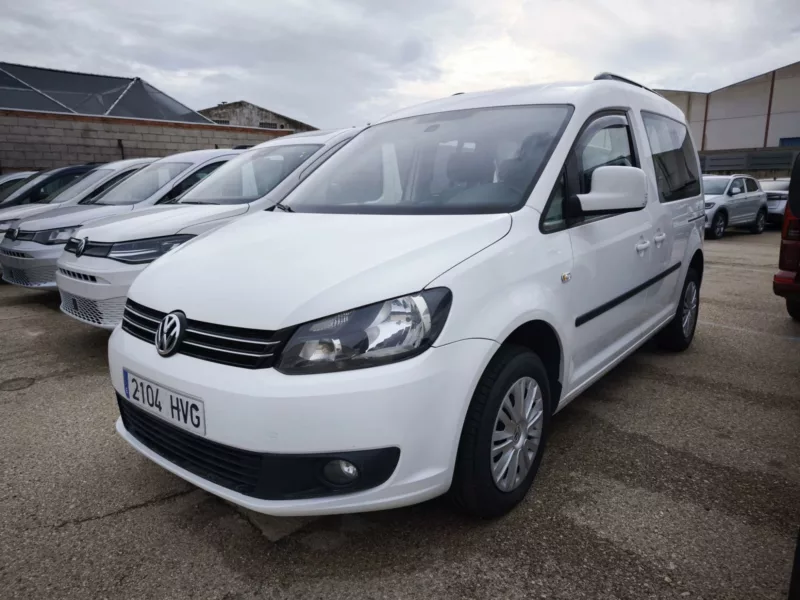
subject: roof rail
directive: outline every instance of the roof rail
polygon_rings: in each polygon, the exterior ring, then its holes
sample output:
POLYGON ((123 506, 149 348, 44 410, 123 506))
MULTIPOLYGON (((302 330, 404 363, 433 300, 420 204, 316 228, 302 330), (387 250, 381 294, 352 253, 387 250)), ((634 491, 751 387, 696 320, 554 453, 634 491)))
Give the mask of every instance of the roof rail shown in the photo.
POLYGON ((650 92, 657 95, 662 96, 659 93, 641 84, 627 78, 611 73, 607 72, 603 72, 595 76, 594 81, 605 80, 617 81, 623 83, 635 86, 650 92))

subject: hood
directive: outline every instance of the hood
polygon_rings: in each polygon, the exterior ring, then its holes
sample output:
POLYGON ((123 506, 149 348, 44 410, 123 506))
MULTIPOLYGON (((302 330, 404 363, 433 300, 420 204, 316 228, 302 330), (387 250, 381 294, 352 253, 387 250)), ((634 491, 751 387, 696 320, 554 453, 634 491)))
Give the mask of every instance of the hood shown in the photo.
POLYGON ((26 219, 36 215, 57 209, 59 205, 45 204, 29 204, 25 205, 12 207, 0 210, 0 221, 26 219))
POLYGON ((448 269, 504 237, 510 229, 513 218, 508 214, 465 215, 353 215, 261 212, 231 223, 209 235, 190 241, 152 264, 135 279, 128 296, 135 301, 163 312, 181 309, 192 319, 234 326, 270 330, 291 326, 375 302, 419 291, 448 269))
POLYGON ((721 195, 705 194, 703 199, 707 202, 714 202, 719 201, 727 197, 723 194, 721 195))
POLYGON ((54 209, 31 219, 25 220, 18 225, 20 229, 28 231, 37 231, 78 226, 100 218, 124 214, 132 211, 134 205, 76 205, 54 209))
POLYGON ((114 242, 136 240, 177 234, 184 228, 227 217, 237 216, 246 213, 249 205, 190 205, 174 204, 153 207, 128 213, 124 215, 93 221, 90 226, 81 229, 77 237, 88 237, 91 241, 114 242))

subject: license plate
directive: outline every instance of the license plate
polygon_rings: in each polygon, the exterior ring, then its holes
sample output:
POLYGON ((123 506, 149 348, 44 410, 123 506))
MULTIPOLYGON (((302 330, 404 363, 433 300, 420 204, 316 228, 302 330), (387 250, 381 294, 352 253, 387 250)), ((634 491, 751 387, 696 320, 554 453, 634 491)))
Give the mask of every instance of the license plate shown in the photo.
POLYGON ((202 401, 159 385, 143 378, 123 368, 124 391, 126 399, 141 408, 156 415, 173 424, 198 435, 205 436, 205 425, 204 406, 202 401))

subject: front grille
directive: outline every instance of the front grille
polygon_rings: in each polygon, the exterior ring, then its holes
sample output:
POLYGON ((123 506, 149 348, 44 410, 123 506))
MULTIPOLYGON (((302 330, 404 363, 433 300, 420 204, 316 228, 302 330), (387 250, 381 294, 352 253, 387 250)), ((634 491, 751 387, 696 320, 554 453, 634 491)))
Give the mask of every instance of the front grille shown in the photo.
POLYGON ((118 397, 119 408, 126 430, 144 445, 173 463, 214 483, 246 495, 255 495, 261 468, 261 454, 236 449, 213 442, 184 431, 138 408, 134 407, 126 400, 118 397))
POLYGON ((787 194, 768 193, 767 195, 767 199, 771 201, 775 201, 786 200, 788 196, 787 194))
POLYGON ((108 327, 114 327, 119 324, 122 319, 126 299, 122 297, 102 300, 96 300, 85 298, 71 294, 60 289, 61 299, 61 310, 77 319, 97 325, 108 327))
POLYGON ((0 253, 10 257, 19 258, 29 258, 28 254, 21 252, 10 250, 4 248, 0 248, 0 253))
POLYGON ((64 275, 71 278, 83 281, 94 282, 98 281, 95 276, 77 272, 59 267, 59 272, 64 275))
MULTIPOLYGON (((93 242, 86 240, 82 254, 82 256, 107 257, 114 243, 102 242, 93 242)), ((75 238, 70 238, 65 245, 64 251, 73 254, 77 254, 77 249, 80 245, 82 240, 75 238)))
POLYGON ((3 267, 3 278, 10 283, 27 287, 38 287, 55 285, 55 271, 56 269, 54 265, 45 265, 45 266, 26 268, 25 269, 8 267, 3 267))
POLYGON ((128 433, 149 449, 174 464, 208 481, 251 497, 268 500, 282 500, 333 496, 373 488, 388 480, 399 462, 400 449, 396 447, 334 453, 300 455, 259 453, 231 447, 188 432, 136 406, 117 394, 118 405, 124 426, 128 433), (325 482, 322 476, 324 464, 336 459, 346 460, 357 466, 360 477, 349 486, 333 486, 325 482))
MULTIPOLYGON (((186 334, 178 347, 177 353, 208 361, 251 369, 268 368, 272 366, 282 346, 288 338, 289 330, 282 330, 278 332, 249 329, 201 322, 187 318, 186 334)), ((123 316, 122 329, 130 334, 151 344, 155 344, 155 333, 166 313, 154 310, 128 299, 123 316)))

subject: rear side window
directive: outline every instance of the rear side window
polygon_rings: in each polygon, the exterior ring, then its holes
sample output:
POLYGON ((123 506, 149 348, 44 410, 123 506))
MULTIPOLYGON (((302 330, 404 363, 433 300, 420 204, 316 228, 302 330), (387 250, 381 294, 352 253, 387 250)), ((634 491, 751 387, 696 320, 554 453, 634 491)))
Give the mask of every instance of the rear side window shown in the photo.
POLYGON ((670 202, 701 195, 701 188, 697 155, 685 125, 667 117, 643 111, 642 116, 652 155, 659 194, 661 202, 670 202))
POLYGON ((747 178, 749 179, 745 179, 746 186, 746 190, 749 192, 755 192, 759 191, 756 183, 755 180, 751 179, 747 178))

